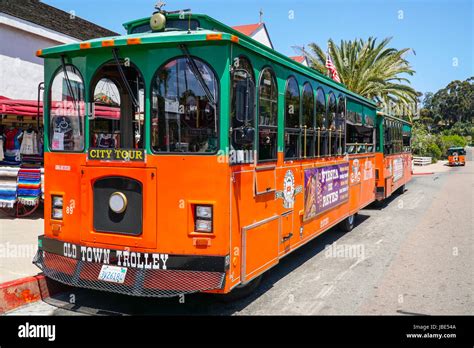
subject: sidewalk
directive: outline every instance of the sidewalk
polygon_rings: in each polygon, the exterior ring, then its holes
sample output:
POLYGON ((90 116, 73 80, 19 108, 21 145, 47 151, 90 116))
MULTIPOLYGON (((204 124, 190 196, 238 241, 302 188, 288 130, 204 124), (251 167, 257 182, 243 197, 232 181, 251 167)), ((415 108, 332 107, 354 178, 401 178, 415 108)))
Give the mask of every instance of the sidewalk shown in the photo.
POLYGON ((34 256, 37 250, 37 237, 43 233, 43 209, 41 208, 29 217, 25 218, 14 218, 5 214, 4 212, 0 211, 0 284, 21 278, 38 274, 40 271, 32 262, 34 256))
POLYGON ((428 173, 441 173, 449 171, 451 167, 447 166, 448 161, 446 160, 440 160, 436 163, 432 164, 423 166, 419 165, 414 165, 413 168, 413 174, 415 175, 419 174, 417 175, 428 173))

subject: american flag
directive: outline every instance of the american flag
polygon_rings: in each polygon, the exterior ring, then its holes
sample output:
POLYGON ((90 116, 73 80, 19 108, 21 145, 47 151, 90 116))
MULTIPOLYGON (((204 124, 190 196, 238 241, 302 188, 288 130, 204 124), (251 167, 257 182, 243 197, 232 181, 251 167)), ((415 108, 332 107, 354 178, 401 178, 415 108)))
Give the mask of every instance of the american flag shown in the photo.
POLYGON ((325 65, 327 69, 328 69, 332 79, 336 81, 337 82, 341 82, 336 68, 333 63, 330 56, 329 52, 327 52, 326 65, 325 65))

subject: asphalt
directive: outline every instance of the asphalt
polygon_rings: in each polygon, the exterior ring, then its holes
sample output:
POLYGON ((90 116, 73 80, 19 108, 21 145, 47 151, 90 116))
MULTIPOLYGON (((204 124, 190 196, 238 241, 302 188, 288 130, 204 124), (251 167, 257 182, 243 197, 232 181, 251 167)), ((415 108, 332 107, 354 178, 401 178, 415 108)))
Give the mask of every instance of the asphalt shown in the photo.
POLYGON ((451 315, 474 314, 474 239, 473 152, 469 149, 467 166, 454 168, 431 175, 415 176, 404 194, 391 197, 381 207, 371 206, 361 211, 357 219, 357 224, 353 231, 346 233, 334 228, 288 256, 266 274, 259 288, 249 298, 227 304, 214 295, 200 294, 186 296, 183 303, 182 299, 146 299, 82 289, 74 289, 45 300, 25 306, 8 314, 17 315, 132 315, 136 314, 157 315, 205 314, 216 315, 335 315, 340 314, 357 315, 361 314, 418 315, 451 315))
POLYGON ((43 234, 44 226, 43 213, 43 209, 41 208, 28 217, 19 219, 12 217, 12 211, 5 209, 0 211, 0 284, 6 282, 29 276, 36 275, 40 269, 35 266, 31 262, 37 250, 37 237, 43 234))

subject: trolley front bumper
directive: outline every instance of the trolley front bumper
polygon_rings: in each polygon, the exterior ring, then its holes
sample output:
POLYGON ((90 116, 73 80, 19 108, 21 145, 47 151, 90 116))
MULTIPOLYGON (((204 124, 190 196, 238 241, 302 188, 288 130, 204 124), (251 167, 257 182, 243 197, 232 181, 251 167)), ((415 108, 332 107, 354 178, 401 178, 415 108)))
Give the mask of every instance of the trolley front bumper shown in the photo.
POLYGON ((39 249, 32 262, 42 270, 45 276, 67 285, 143 297, 170 297, 202 291, 220 289, 224 288, 225 274, 229 267, 229 256, 221 256, 176 255, 153 253, 145 253, 122 250, 116 250, 84 246, 56 240, 41 235, 38 241, 39 249), (102 280, 99 277, 104 266, 114 266, 126 273, 121 283, 102 280))

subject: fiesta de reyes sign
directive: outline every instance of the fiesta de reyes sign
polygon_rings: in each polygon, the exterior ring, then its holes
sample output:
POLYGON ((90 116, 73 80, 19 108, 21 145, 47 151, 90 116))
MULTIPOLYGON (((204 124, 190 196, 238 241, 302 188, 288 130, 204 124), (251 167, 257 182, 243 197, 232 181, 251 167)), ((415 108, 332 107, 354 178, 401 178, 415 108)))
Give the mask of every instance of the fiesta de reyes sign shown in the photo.
POLYGON ((306 169, 304 178, 305 198, 304 220, 308 220, 345 202, 348 200, 348 181, 349 163, 333 165, 328 166, 306 169))

